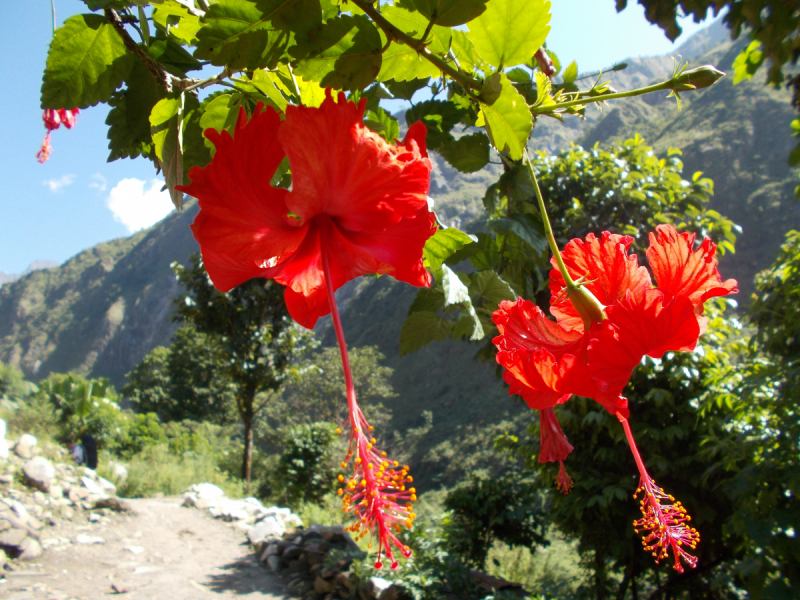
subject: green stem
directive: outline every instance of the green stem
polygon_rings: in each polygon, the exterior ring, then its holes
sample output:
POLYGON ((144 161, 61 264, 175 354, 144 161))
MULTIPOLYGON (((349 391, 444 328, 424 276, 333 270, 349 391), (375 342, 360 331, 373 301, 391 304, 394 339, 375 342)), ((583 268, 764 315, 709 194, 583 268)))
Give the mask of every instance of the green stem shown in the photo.
POLYGON ((148 47, 150 44, 150 34, 149 25, 146 14, 142 6, 138 6, 138 15, 140 27, 144 43, 148 47))
POLYGON ((552 113, 562 109, 583 105, 596 102, 602 102, 608 100, 632 97, 660 91, 672 90, 675 84, 671 78, 670 80, 642 88, 615 93, 581 98, 574 100, 545 106, 533 107, 531 109, 532 114, 552 113))
POLYGON ((350 0, 356 6, 372 19, 374 23, 380 27, 389 39, 405 44, 415 50, 420 56, 433 64, 441 71, 460 84, 465 90, 472 89, 480 92, 482 86, 481 82, 454 68, 438 56, 430 52, 426 47, 425 40, 418 40, 410 36, 393 25, 378 12, 371 3, 366 0, 350 0))
POLYGON ((546 238, 557 263, 559 269, 565 281, 567 289, 570 290, 576 286, 567 269, 559 250, 545 206, 532 163, 526 149, 524 152, 524 158, 536 195, 544 227, 546 238))

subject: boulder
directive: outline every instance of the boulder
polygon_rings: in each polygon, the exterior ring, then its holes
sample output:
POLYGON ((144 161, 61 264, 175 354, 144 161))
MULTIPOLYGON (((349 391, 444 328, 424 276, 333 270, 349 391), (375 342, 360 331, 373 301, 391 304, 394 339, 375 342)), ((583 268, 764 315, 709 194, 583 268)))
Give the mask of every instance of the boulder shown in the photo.
POLYGON ((40 456, 36 456, 27 461, 23 467, 23 472, 27 483, 32 486, 44 492, 49 493, 51 488, 51 483, 55 474, 55 470, 50 461, 45 458, 40 456))
POLYGON ((247 533, 249 541, 253 545, 278 539, 283 536, 286 531, 285 527, 274 517, 268 517, 257 522, 247 533))
POLYGON ((33 457, 34 451, 37 444, 37 439, 33 436, 29 434, 22 434, 20 437, 14 447, 14 451, 20 458, 29 459, 33 457))
POLYGON ((42 547, 37 540, 27 537, 19 544, 20 553, 18 557, 19 560, 32 560, 39 557, 43 551, 42 547))

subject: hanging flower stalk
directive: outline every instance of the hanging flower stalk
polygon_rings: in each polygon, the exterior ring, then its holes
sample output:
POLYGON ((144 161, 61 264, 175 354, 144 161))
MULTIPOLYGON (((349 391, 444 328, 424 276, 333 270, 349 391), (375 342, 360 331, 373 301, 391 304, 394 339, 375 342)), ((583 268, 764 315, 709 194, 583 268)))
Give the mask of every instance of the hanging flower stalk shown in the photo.
POLYGON ((659 561, 673 553, 675 570, 683 571, 682 561, 694 568, 698 559, 689 553, 701 539, 683 505, 661 489, 648 474, 630 429, 628 401, 621 393, 644 355, 659 359, 671 351, 692 351, 707 327, 707 318, 702 315, 705 300, 737 292, 735 280, 722 281, 717 270, 716 246, 708 237, 695 249, 695 236, 678 232, 670 225, 659 225, 650 236, 650 246, 646 254, 659 288, 654 287, 648 270, 638 265, 637 256, 628 253, 634 238, 604 232, 599 240, 594 234, 568 242, 562 254, 557 247, 530 161, 526 159, 553 255, 550 277, 551 304, 550 311, 557 321, 550 321, 540 309, 528 300, 504 301, 493 316, 500 334, 495 340, 498 363, 504 367, 511 394, 520 394, 530 407, 540 411, 541 448, 540 460, 560 462, 557 486, 566 493, 572 484, 562 464, 572 449, 558 424, 552 407, 567 401, 574 394, 595 399, 621 422, 641 479, 635 496, 642 494, 640 505, 643 517, 633 523, 637 532, 643 533, 643 547, 659 561))
POLYGON ((361 537, 371 533, 378 541, 376 567, 381 569, 384 557, 394 569, 398 567, 395 551, 408 558, 412 552, 396 536, 403 527, 410 527, 415 517, 411 503, 417 499, 408 467, 400 465, 378 449, 373 433, 357 403, 343 330, 334 294, 346 282, 365 274, 386 274, 416 286, 429 286, 431 279, 421 260, 423 247, 436 230, 436 221, 427 201, 432 166, 427 156, 424 123, 412 124, 403 142, 391 145, 363 125, 364 101, 357 105, 346 101, 342 93, 334 100, 329 91, 320 108, 287 106, 285 121, 272 108, 259 105, 250 120, 242 108, 233 133, 205 130, 205 135, 217 148, 212 162, 204 168, 193 167, 188 174, 192 184, 176 188, 199 199, 200 211, 192 226, 212 283, 224 292, 254 277, 270 278, 286 286, 285 299, 289 313, 302 327, 313 328, 319 317, 331 314, 342 358, 348 408, 349 450, 341 468, 351 472, 339 476, 344 507, 354 518, 349 529, 361 537), (288 157, 292 178, 292 190, 271 186, 271 181, 284 157, 288 157))
POLYGON ((57 129, 63 124, 67 129, 71 129, 77 122, 77 116, 81 111, 77 108, 69 110, 63 109, 48 109, 44 110, 42 118, 47 131, 40 149, 36 155, 37 160, 42 164, 47 161, 52 151, 51 138, 51 132, 57 129))

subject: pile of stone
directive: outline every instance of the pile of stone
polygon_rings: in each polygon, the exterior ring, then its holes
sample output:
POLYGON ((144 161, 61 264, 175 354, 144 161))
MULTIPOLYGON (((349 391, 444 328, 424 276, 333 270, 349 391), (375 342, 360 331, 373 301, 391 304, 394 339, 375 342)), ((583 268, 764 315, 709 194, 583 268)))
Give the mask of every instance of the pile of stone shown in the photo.
POLYGON ((25 433, 15 440, 5 440, 5 422, 0 419, 0 566, 9 559, 30 560, 39 556, 51 540, 46 539, 46 528, 57 524, 59 519, 80 520, 96 519, 113 510, 126 510, 125 505, 116 496, 116 488, 112 483, 97 475, 93 470, 60 461, 71 461, 68 453, 63 448, 53 447, 47 449, 48 455, 55 456, 54 461, 44 457, 35 437, 25 433))
POLYGON ((286 533, 279 539, 264 540, 254 545, 261 562, 266 564, 273 572, 285 578, 289 593, 311 600, 358 597, 362 600, 398 600, 410 597, 402 588, 380 577, 370 577, 363 581, 350 569, 355 561, 360 561, 366 556, 342 526, 325 526, 314 524, 307 529, 300 528, 286 533))

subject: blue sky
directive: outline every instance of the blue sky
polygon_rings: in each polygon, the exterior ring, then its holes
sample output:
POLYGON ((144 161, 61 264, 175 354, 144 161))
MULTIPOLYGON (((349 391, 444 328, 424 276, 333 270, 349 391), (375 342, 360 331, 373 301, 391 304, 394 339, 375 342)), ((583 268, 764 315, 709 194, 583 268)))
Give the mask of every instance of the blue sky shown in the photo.
MULTIPOLYGON (((3 142, 0 146, 0 176, 4 182, 0 196, 0 272, 19 273, 35 260, 54 260, 60 263, 88 247, 150 225, 167 214, 171 205, 161 189, 154 167, 148 160, 120 160, 107 164, 106 108, 103 104, 82 111, 73 130, 59 129, 52 134, 53 153, 46 164, 38 164, 35 155, 45 134, 39 104, 41 78, 52 33, 51 0, 30 0, 15 2, 5 0, 0 8, 0 54, 5 57, 5 85, 0 88, 0 113, 3 117, 3 142)), ((552 0, 551 30, 548 43, 565 65, 576 59, 581 72, 598 70, 630 57, 658 55, 670 52, 703 25, 684 20, 684 34, 674 46, 658 29, 645 21, 642 8, 631 0, 624 13, 616 14, 613 0, 552 0)), ((71 15, 86 11, 84 3, 78 0, 55 0, 58 25, 71 15)))

